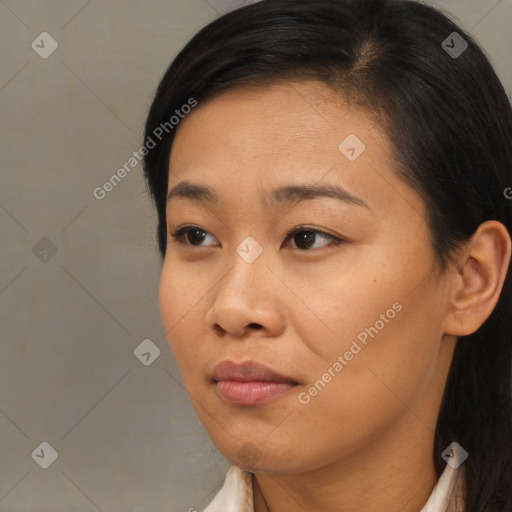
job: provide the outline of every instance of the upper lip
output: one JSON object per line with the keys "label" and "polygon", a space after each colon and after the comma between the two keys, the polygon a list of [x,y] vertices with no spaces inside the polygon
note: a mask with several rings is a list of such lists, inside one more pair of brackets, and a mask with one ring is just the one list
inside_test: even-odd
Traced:
{"label": "upper lip", "polygon": [[214,381],[232,380],[237,381],[242,381],[246,382],[253,381],[286,382],[297,384],[294,380],[286,376],[279,374],[273,370],[261,364],[251,361],[237,363],[230,361],[223,361],[215,366],[212,375]]}

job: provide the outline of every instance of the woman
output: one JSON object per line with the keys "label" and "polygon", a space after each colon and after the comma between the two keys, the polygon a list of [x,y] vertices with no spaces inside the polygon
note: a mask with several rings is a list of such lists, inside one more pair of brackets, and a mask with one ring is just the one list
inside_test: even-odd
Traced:
{"label": "woman", "polygon": [[408,0],[264,0],[226,14],[200,31],[174,60],[159,84],[146,124],[145,174],[158,214],[158,245],[163,258],[160,291],[161,318],[191,402],[210,439],[231,464],[224,486],[207,508],[207,512],[359,511],[512,511],[511,298],[510,270],[512,211],[506,192],[512,184],[512,112],[504,90],[486,57],[467,33],[433,8]]}

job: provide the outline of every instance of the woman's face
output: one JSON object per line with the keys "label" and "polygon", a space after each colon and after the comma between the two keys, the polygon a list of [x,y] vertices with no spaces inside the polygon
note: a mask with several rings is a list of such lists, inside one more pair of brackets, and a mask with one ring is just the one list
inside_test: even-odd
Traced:
{"label": "woman's face", "polygon": [[[391,146],[381,127],[364,110],[344,104],[340,96],[319,82],[301,82],[229,91],[196,107],[179,125],[170,158],[169,192],[183,182],[210,189],[211,195],[196,195],[176,189],[166,208],[169,233],[188,224],[189,232],[176,239],[170,235],[160,282],[161,315],[168,339],[195,411],[217,448],[233,464],[253,470],[295,473],[317,469],[353,457],[371,460],[404,446],[431,457],[433,433],[455,339],[443,334],[448,305],[448,287],[440,275],[430,243],[425,206],[419,195],[395,175]],[[285,383],[263,374],[218,374],[214,381],[216,364],[228,361],[239,364],[251,361],[265,366],[282,376]],[[309,192],[302,187],[316,187],[331,194]]]}

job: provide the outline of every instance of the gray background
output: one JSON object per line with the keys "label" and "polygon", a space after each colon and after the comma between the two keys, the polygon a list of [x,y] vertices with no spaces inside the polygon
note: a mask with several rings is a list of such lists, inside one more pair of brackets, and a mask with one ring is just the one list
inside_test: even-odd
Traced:
{"label": "gray background", "polygon": [[[196,31],[218,15],[244,2],[233,0],[0,0],[0,164],[2,180],[0,189],[1,269],[0,280],[0,512],[115,511],[185,511],[204,508],[222,484],[227,465],[205,434],[190,405],[166,341],[158,310],[158,283],[161,264],[154,237],[156,219],[143,181],[140,163],[101,201],[92,196],[94,188],[102,186],[141,146],[144,118],[159,80],[174,55]],[[452,0],[439,3],[473,34],[488,53],[508,91],[512,90],[512,0]],[[44,30],[58,42],[58,49],[44,60],[30,46]],[[133,353],[146,338],[162,351],[157,359],[154,347],[145,357],[146,366]],[[52,455],[41,443],[48,442],[59,456],[46,470],[39,466]]]}

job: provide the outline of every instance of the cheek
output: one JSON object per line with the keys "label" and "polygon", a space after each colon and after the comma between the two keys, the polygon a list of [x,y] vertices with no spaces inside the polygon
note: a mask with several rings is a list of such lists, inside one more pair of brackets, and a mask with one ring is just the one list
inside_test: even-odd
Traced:
{"label": "cheek", "polygon": [[[311,461],[328,460],[332,457],[354,453],[378,438],[393,425],[404,420],[402,424],[423,423],[427,434],[430,421],[431,401],[430,395],[434,381],[439,345],[436,329],[425,322],[417,322],[413,316],[418,313],[417,306],[404,301],[404,309],[373,338],[369,336],[366,346],[358,341],[359,348],[349,361],[341,350],[332,350],[329,359],[330,363],[312,373],[305,402],[305,394],[297,406],[300,419],[296,426],[283,425],[282,433],[292,438],[308,439],[306,458],[311,457]],[[345,362],[337,373],[334,364],[338,359],[341,355]],[[328,373],[329,366],[335,378]]]}
{"label": "cheek", "polygon": [[159,286],[159,301],[162,320],[167,329],[175,325],[186,323],[190,327],[196,324],[198,312],[201,306],[201,302],[208,288],[201,276],[199,271],[194,268],[193,273],[190,269],[194,267],[177,263],[175,258],[166,257],[161,274]]}
{"label": "cheek", "polygon": [[201,316],[205,291],[197,289],[196,278],[178,270],[177,266],[165,262],[162,271],[159,288],[159,303],[162,322],[167,339],[181,373],[184,378],[188,375],[196,373],[187,371],[191,368],[198,368],[199,363],[196,359],[197,350],[190,350],[191,346],[196,347],[200,339],[199,330],[204,326],[204,315]]}
{"label": "cheek", "polygon": [[302,397],[310,403],[303,408],[304,416],[312,418],[324,417],[327,430],[332,425],[344,425],[344,430],[353,428],[352,437],[359,437],[358,429],[370,429],[380,421],[385,422],[422,402],[434,377],[442,336],[443,314],[443,293],[429,278],[422,283],[420,277],[428,274],[429,261],[424,257],[420,272],[409,265],[396,266],[403,269],[399,278],[389,265],[369,267],[362,272],[354,270],[349,278],[331,279],[321,283],[321,293],[310,293],[308,304],[310,308],[307,317],[297,318],[302,340],[316,357],[302,357],[304,361],[309,360],[308,396]]}
{"label": "cheek", "polygon": [[404,298],[391,304],[385,301],[368,317],[365,324],[349,326],[349,332],[330,353],[331,365],[341,357],[343,367],[318,395],[319,401],[324,401],[322,408],[350,425],[357,417],[359,426],[367,424],[362,418],[378,418],[383,419],[417,407],[428,392],[428,388],[433,378],[440,349],[442,317],[435,308],[436,294],[420,293]]}
{"label": "cheek", "polygon": [[160,279],[159,290],[159,299],[160,313],[165,332],[169,341],[172,336],[173,327],[179,318],[177,309],[178,303],[177,298],[180,287],[174,276],[167,269],[168,266],[164,263]]}
{"label": "cheek", "polygon": [[309,269],[304,265],[300,272],[293,269],[282,275],[282,279],[286,284],[281,293],[302,341],[309,351],[313,352],[326,362],[335,354],[341,354],[350,349],[353,340],[358,340],[363,344],[374,338],[380,339],[394,321],[400,314],[399,310],[403,309],[402,303],[408,294],[418,283],[418,275],[428,272],[428,261],[423,262],[425,269],[421,272],[403,262],[391,251],[382,249],[371,251],[364,247],[354,248],[350,247],[338,257],[324,265]]}

